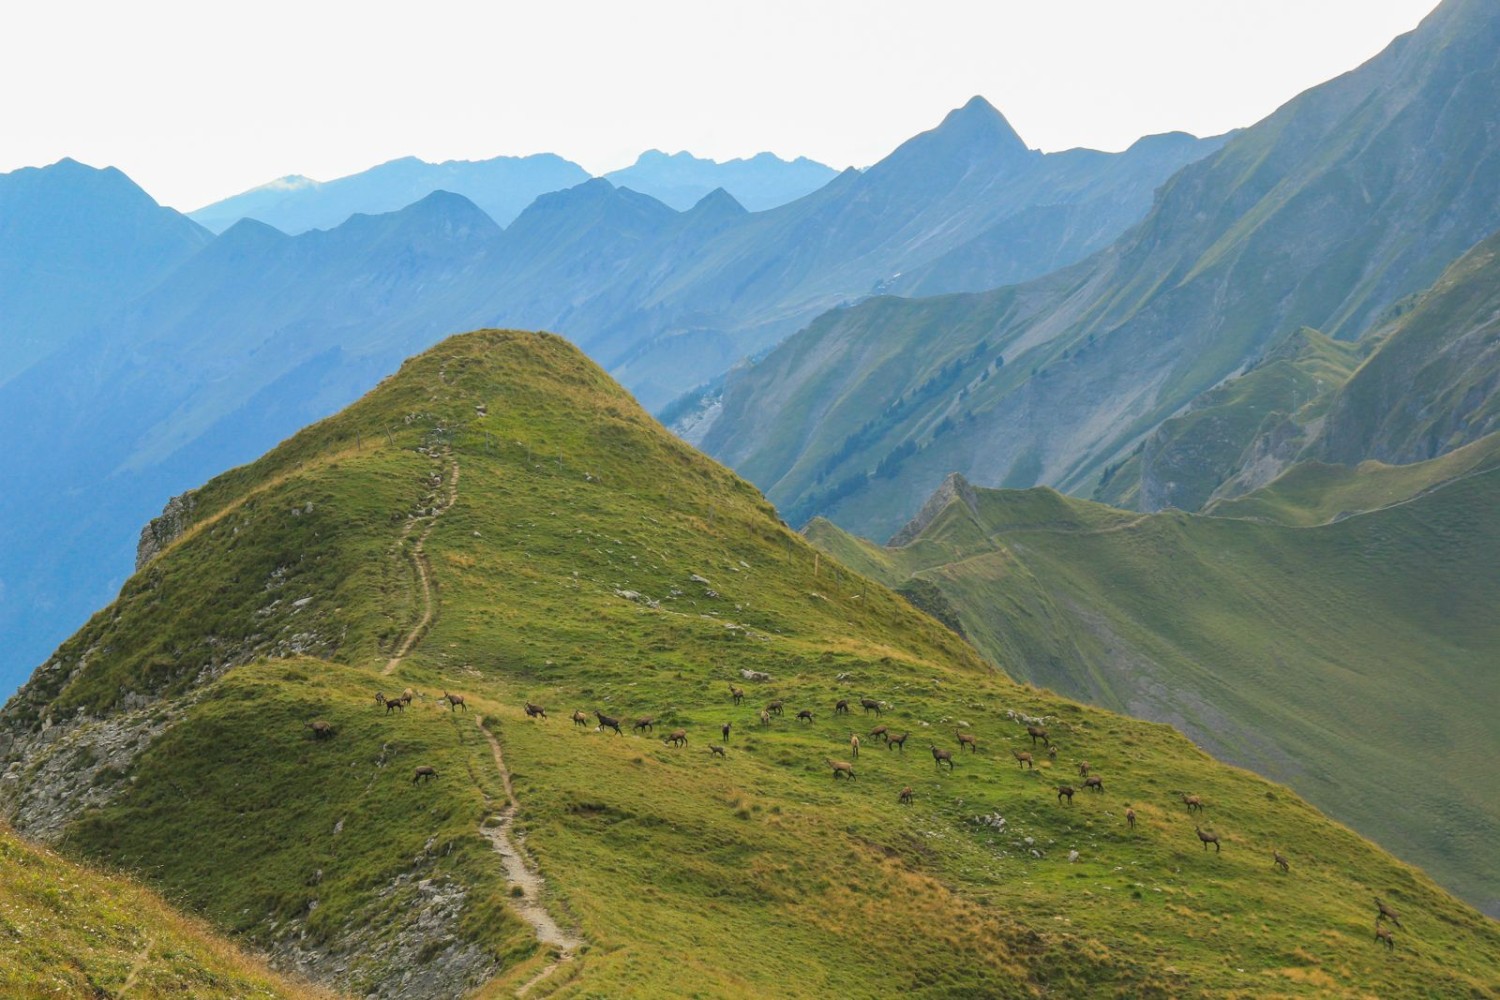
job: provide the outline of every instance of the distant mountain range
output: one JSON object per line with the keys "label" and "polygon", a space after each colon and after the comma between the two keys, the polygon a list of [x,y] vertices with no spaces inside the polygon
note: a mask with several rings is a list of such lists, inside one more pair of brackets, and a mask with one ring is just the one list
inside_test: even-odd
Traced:
{"label": "distant mountain range", "polygon": [[803,156],[787,162],[766,151],[749,158],[720,162],[696,157],[684,151],[672,154],[652,149],[642,154],[632,166],[607,173],[603,176],[615,185],[649,195],[678,211],[686,211],[716,189],[723,189],[750,212],[764,211],[796,200],[822,187],[838,175],[838,171]]}
{"label": "distant mountain range", "polygon": [[1491,125],[1500,90],[1500,5],[1482,0],[1450,0],[1364,66],[1303,94],[1170,179],[1148,216],[1104,252],[1035,281],[973,295],[904,300],[882,298],[825,316],[735,377],[698,409],[717,418],[696,421],[703,447],[759,484],[795,524],[819,514],[874,538],[893,533],[951,471],[980,485],[1021,487],[1043,484],[1088,495],[1169,419],[1307,326],[1346,342],[1368,333],[1402,299],[1431,285],[1451,262],[1500,227],[1500,136]]}
{"label": "distant mountain range", "polygon": [[[14,640],[1,655],[12,682],[70,626],[107,597],[129,568],[136,530],[168,496],[255,454],[369,389],[401,360],[455,330],[491,325],[557,329],[609,367],[648,405],[660,406],[791,333],[819,312],[921,272],[938,281],[940,257],[965,270],[952,281],[986,283],[1044,271],[1100,247],[1148,209],[1152,192],[1179,164],[1218,147],[1220,141],[1174,136],[1144,141],[1123,154],[1029,151],[994,109],[978,99],[864,172],[847,171],[808,197],[754,214],[719,189],[685,212],[601,178],[540,196],[504,229],[466,197],[439,191],[395,213],[354,216],[338,227],[289,236],[264,223],[241,221],[144,287],[120,294],[105,318],[67,341],[66,351],[25,365],[0,391],[0,434],[9,442],[8,467],[28,488],[0,496],[0,624]],[[156,208],[201,243],[207,234],[182,216]],[[1008,218],[1017,220],[1014,244],[1002,237]],[[33,268],[45,269],[45,254],[29,253]]]}

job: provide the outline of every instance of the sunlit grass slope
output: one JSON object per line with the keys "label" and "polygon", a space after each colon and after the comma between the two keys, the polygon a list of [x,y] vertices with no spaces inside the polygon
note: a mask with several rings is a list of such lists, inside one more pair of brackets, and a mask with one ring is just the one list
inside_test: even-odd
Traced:
{"label": "sunlit grass slope", "polygon": [[[1168,727],[1125,718],[1010,681],[936,620],[803,542],[750,486],[665,433],[595,366],[558,337],[485,331],[453,339],[414,359],[366,399],[199,492],[189,533],[134,578],[6,711],[7,721],[159,711],[177,719],[130,768],[117,797],[71,824],[66,843],[86,855],[129,866],[273,954],[357,947],[343,976],[313,962],[321,974],[363,993],[477,954],[499,974],[479,994],[506,996],[545,964],[526,926],[508,910],[503,870],[479,828],[505,794],[477,717],[501,742],[550,911],[588,944],[528,996],[879,996],[1492,995],[1500,976],[1500,931],[1473,910],[1278,785],[1217,762]],[[434,519],[422,547],[437,591],[436,618],[390,677],[379,672],[421,615],[406,515],[439,506],[457,464],[457,501]],[[1375,893],[1403,911],[1394,954],[1372,943]],[[1043,716],[1059,750],[1054,762],[1009,713]],[[413,912],[433,913],[421,953],[400,952]],[[388,717],[371,698],[410,685],[425,695]],[[867,735],[876,723],[913,733],[901,751]],[[594,709],[625,719],[625,735],[594,731]],[[1080,760],[1103,778],[1104,792],[1081,791]],[[1193,825],[1218,831],[1224,851],[1203,850]],[[336,736],[314,741],[305,722],[331,720]],[[435,702],[444,690],[466,694],[467,712]],[[413,766],[436,765],[438,781],[412,785]],[[1180,794],[1202,794],[1206,815],[1189,816]],[[951,774],[935,763],[929,745],[955,751]],[[852,760],[857,779],[835,780],[831,760]],[[957,730],[977,734],[979,753],[958,752]],[[776,698],[787,710],[762,726],[758,711]],[[136,708],[145,689],[170,695],[154,707]],[[1291,858],[1289,875],[1272,870],[1273,848]],[[1033,751],[1037,767],[1023,771],[1010,751]],[[204,669],[246,649],[247,665]],[[685,749],[662,743],[673,728],[688,731]],[[655,731],[636,735],[629,723],[655,715]],[[884,700],[884,715],[865,714],[860,698]],[[547,720],[525,717],[526,700],[547,707]],[[1080,786],[1072,801],[1058,799],[1058,783]]]}

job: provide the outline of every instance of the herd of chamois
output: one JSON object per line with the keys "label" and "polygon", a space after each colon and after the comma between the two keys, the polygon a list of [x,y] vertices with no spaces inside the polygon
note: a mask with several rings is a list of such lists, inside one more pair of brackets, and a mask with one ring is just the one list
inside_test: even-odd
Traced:
{"label": "herd of chamois", "polygon": [[[1401,927],[1398,913],[1376,896],[1375,941],[1394,951],[1394,935],[1386,923]],[[864,738],[882,741],[888,750],[903,751],[910,732],[892,733],[888,725],[878,723]],[[1050,761],[1057,760],[1058,750],[1045,726],[1027,721],[1025,731],[1034,750],[1040,740]],[[373,699],[389,713],[403,710],[422,694],[409,687],[392,698],[378,691]],[[1082,760],[1076,766],[1083,790],[1104,793],[1103,776],[1092,773],[1090,761]],[[852,760],[827,760],[833,779],[854,782],[858,778]],[[785,700],[772,700],[756,714],[761,726],[768,727],[776,717],[785,715]],[[595,732],[610,731],[623,737],[622,720],[595,710]],[[937,768],[954,769],[954,751],[931,743],[930,752]],[[1216,854],[1223,850],[1219,834],[1195,824],[1194,831],[1205,852],[1212,843]],[[732,723],[724,722],[720,728],[723,743],[707,744],[708,755],[726,759]],[[960,728],[955,730],[957,748],[979,755],[979,737]],[[331,723],[320,719],[307,723],[316,740],[331,738],[335,731]],[[1206,805],[1199,794],[1178,793],[1189,814],[1202,813]],[[663,738],[664,745],[685,749],[688,743],[687,729],[677,728]],[[447,701],[450,711],[468,710],[464,695],[444,691],[438,702]],[[1077,787],[1066,783],[1055,786],[1057,802],[1072,806]],[[639,716],[631,722],[633,733],[654,733],[655,716]],[[860,698],[863,714],[881,716],[887,705],[878,699]],[[417,766],[411,780],[415,784],[436,779],[439,773],[430,765]],[[526,701],[522,706],[527,719],[547,720],[546,707]],[[1272,849],[1272,870],[1290,874],[1290,862],[1279,850]],[[1036,768],[1032,752],[1009,750],[1022,770]],[[901,789],[896,799],[900,805],[912,805],[916,794],[909,784]],[[858,760],[861,744],[859,733],[849,734],[850,757]],[[849,699],[836,700],[833,711],[835,716],[851,714]],[[1138,821],[1134,808],[1127,808],[1123,815],[1128,830],[1134,831]],[[589,717],[583,710],[576,710],[570,715],[574,725],[587,727]],[[728,686],[733,704],[739,706],[746,696],[743,688]],[[816,720],[812,709],[803,708],[796,713],[797,721],[810,723]]]}

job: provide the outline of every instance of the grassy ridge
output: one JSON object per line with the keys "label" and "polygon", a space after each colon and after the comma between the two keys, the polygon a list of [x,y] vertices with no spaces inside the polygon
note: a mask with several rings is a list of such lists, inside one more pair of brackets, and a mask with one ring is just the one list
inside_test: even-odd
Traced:
{"label": "grassy ridge", "polygon": [[[304,576],[310,590],[329,636],[350,635],[323,657],[259,661],[179,690],[183,719],[136,761],[117,798],[71,825],[67,842],[89,855],[131,865],[248,939],[276,948],[358,946],[340,983],[375,990],[476,954],[501,971],[480,995],[504,995],[544,963],[525,927],[499,909],[508,889],[479,827],[503,794],[477,716],[499,737],[512,774],[527,846],[545,879],[548,908],[589,943],[543,985],[558,996],[701,996],[1382,995],[1484,995],[1500,977],[1500,931],[1427,879],[1262,778],[1219,764],[1176,733],[1015,684],[895,593],[842,567],[784,527],[756,490],[667,435],[588,361],[556,337],[488,332],[456,338],[421,356],[361,403],[203,491],[197,528],[152,564],[160,586],[131,588],[90,626],[92,655],[52,697],[140,684],[125,638],[153,632],[170,649],[202,645],[189,617],[171,610],[214,580],[250,575],[264,588],[285,512],[312,497],[326,564],[379,552],[347,577]],[[450,459],[461,471],[456,504],[436,519],[423,546],[439,595],[435,621],[392,678],[379,675],[394,645],[419,615],[401,514],[419,508]],[[394,940],[425,891],[463,895],[427,929],[431,952],[406,954]],[[1013,711],[1048,717],[1060,755],[1024,772],[1009,753],[1032,748]],[[849,737],[882,722],[913,733],[903,752],[866,737],[853,781],[834,781],[829,760],[850,760]],[[1399,952],[1388,956],[1369,940],[1375,892],[1407,914]],[[568,722],[571,710],[658,718],[654,734],[618,736]],[[1107,788],[1059,803],[1055,789],[1087,758]],[[370,696],[410,684],[427,694],[402,716],[381,715]],[[940,772],[928,744],[956,750],[958,728],[976,733],[981,751]],[[12,726],[47,714],[49,703],[27,692],[6,713]],[[439,709],[430,697],[446,688],[468,695],[469,713]],[[1204,852],[1192,829],[1197,821],[1220,832],[1224,853]],[[333,720],[339,734],[317,743],[303,726],[313,716]],[[237,493],[259,505],[229,545],[223,528],[242,516]],[[435,764],[439,782],[412,787],[409,766]],[[1190,818],[1177,796],[1203,794],[1207,817]],[[789,712],[761,726],[756,713],[775,697]],[[677,726],[689,731],[686,749],[666,748],[660,737]],[[1291,876],[1271,871],[1272,847],[1292,856]],[[881,719],[861,713],[860,696],[889,704]],[[549,720],[526,719],[523,700],[546,705]],[[725,759],[706,751],[732,722]],[[1079,524],[1119,518],[1085,506]],[[748,688],[745,705],[731,703],[730,684]],[[833,714],[839,698],[855,703],[850,718]]]}

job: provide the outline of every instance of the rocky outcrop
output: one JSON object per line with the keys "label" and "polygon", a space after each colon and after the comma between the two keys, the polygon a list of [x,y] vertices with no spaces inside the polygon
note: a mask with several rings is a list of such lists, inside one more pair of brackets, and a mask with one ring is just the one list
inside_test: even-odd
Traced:
{"label": "rocky outcrop", "polygon": [[183,535],[192,522],[192,516],[195,506],[195,491],[189,491],[170,499],[159,516],[153,519],[142,528],[138,542],[135,566],[137,572],[175,540]]}
{"label": "rocky outcrop", "polygon": [[889,540],[888,545],[894,547],[905,545],[912,541],[956,499],[960,499],[972,513],[977,514],[977,494],[974,488],[960,473],[955,472],[948,475],[915,516]]}

